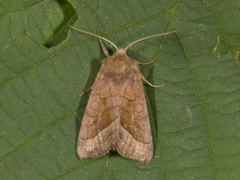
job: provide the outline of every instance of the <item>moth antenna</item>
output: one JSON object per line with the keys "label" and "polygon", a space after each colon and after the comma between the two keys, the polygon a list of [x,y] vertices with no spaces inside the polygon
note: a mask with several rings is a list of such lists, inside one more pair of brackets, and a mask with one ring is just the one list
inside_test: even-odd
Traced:
{"label": "moth antenna", "polygon": [[158,34],[148,35],[150,36],[143,37],[130,43],[125,47],[125,51],[127,51],[127,49],[128,49],[134,45],[135,44],[141,41],[151,38],[161,36],[167,35],[173,33],[177,32],[175,31],[171,31],[167,32]]}
{"label": "moth antenna", "polygon": [[83,33],[96,37],[106,41],[111,44],[114,48],[118,49],[118,48],[114,43],[109,40],[108,39],[96,34],[86,31],[83,30],[73,26],[69,25],[70,28]]}

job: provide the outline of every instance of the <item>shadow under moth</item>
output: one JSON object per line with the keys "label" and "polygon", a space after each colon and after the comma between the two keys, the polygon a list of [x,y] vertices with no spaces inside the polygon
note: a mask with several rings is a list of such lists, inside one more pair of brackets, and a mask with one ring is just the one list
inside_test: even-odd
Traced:
{"label": "shadow under moth", "polygon": [[[103,62],[95,80],[90,89],[91,93],[85,110],[80,129],[77,145],[77,152],[80,159],[98,157],[107,154],[110,150],[114,150],[124,157],[142,162],[148,162],[152,159],[153,153],[153,148],[151,128],[144,91],[143,82],[144,82],[153,87],[161,87],[165,84],[158,86],[152,84],[146,80],[140,71],[139,65],[152,63],[153,61],[142,63],[131,58],[126,53],[129,48],[140,41],[154,37],[161,36],[175,32],[175,31],[159,34],[155,34],[141,38],[129,44],[124,48],[119,48],[109,40],[99,35],[79,29],[75,27],[71,26],[71,28],[76,30],[99,38],[100,44],[106,57]],[[116,52],[111,55],[103,44],[102,40],[109,42],[112,46],[116,48]]]}

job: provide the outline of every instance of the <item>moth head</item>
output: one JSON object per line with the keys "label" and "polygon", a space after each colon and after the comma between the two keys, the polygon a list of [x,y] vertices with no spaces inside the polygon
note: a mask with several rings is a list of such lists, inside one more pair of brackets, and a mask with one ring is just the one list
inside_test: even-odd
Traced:
{"label": "moth head", "polygon": [[125,48],[118,48],[115,53],[116,54],[122,55],[126,54],[126,52]]}
{"label": "moth head", "polygon": [[118,48],[112,56],[111,55],[112,59],[113,59],[120,62],[124,61],[128,61],[129,58],[127,54],[125,49],[123,48]]}

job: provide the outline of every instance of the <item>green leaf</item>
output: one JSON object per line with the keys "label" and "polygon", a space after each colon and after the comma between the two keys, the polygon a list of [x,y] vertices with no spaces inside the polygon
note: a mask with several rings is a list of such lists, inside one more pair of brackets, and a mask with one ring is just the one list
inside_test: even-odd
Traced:
{"label": "green leaf", "polygon": [[[0,145],[0,179],[77,179],[91,179],[142,180],[148,179],[159,180],[238,180],[240,175],[240,54],[240,2],[233,0],[226,1],[218,0],[184,0],[114,1],[106,0],[102,1],[60,0],[26,0],[22,1],[0,0]],[[104,57],[96,38],[69,29],[67,25],[72,25],[91,32],[98,31],[119,46],[123,46],[136,39],[149,35],[173,30],[177,30],[176,34],[155,38],[141,42],[129,50],[129,55],[140,61],[147,61],[155,58],[159,59],[154,64],[142,67],[142,71],[148,80],[156,84],[167,83],[165,87],[160,89],[146,88],[154,141],[154,157],[150,163],[145,164],[126,159],[118,155],[109,155],[99,158],[79,160],[76,154],[76,143],[80,124],[87,101],[88,96],[79,97],[76,95],[91,86],[99,69],[101,61]],[[111,46],[106,43],[109,48],[114,50]]]}

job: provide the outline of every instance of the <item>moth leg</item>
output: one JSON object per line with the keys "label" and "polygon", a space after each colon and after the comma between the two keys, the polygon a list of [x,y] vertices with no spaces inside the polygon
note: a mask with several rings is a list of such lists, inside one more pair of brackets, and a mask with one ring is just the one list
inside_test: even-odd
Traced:
{"label": "moth leg", "polygon": [[[110,57],[109,51],[108,50],[104,44],[101,38],[98,38],[99,40],[100,45],[105,56]],[[99,35],[99,32],[98,33]]]}
{"label": "moth leg", "polygon": [[156,88],[160,88],[166,85],[167,84],[155,85],[145,79],[145,78],[141,73],[141,77],[144,82],[150,86]]}
{"label": "moth leg", "polygon": [[155,62],[155,61],[159,59],[157,58],[153,58],[155,59],[145,62],[138,62],[138,64],[143,65],[151,64]]}
{"label": "moth leg", "polygon": [[79,96],[82,96],[88,92],[93,88],[91,87],[79,94]]}

